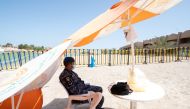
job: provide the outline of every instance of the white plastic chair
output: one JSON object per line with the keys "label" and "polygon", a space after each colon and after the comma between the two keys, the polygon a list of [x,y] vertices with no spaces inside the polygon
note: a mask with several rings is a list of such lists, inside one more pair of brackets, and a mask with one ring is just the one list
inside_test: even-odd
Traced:
{"label": "white plastic chair", "polygon": [[[72,109],[72,105],[74,105],[74,107],[78,106],[76,105],[81,105],[79,104],[72,104],[72,100],[83,101],[84,100],[88,100],[89,102],[89,104],[91,104],[91,100],[93,92],[91,91],[88,92],[88,94],[74,95],[69,95],[69,94],[65,87],[61,84],[67,93],[68,95],[68,101],[66,107],[66,109]],[[75,109],[75,108],[74,108],[74,109]]]}

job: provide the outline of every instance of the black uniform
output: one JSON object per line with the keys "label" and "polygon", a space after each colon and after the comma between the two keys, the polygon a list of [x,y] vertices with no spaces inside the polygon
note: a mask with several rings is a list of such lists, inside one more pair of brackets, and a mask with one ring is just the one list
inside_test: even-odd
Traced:
{"label": "black uniform", "polygon": [[[59,77],[60,81],[62,84],[66,89],[70,96],[71,95],[75,95],[86,94],[89,92],[87,91],[101,92],[102,94],[102,88],[98,86],[94,86],[85,84],[83,80],[81,80],[81,79],[75,72],[65,69],[64,69],[62,73],[61,73]],[[104,97],[103,96],[100,102],[97,107],[97,109],[101,107],[102,106],[104,101]],[[83,103],[87,102],[87,100],[85,101],[74,101],[74,103]]]}

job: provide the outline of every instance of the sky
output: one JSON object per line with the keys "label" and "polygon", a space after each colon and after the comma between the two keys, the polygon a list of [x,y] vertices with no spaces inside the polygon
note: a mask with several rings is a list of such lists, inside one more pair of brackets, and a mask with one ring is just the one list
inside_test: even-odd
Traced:
{"label": "sky", "polygon": [[[99,15],[104,12],[109,8],[115,3],[119,0],[0,0],[0,45],[7,44],[5,43],[9,42],[15,45],[22,44],[33,44],[38,46],[53,47],[61,43],[61,42],[83,26]],[[144,21],[134,25],[136,31],[138,36],[138,41],[140,41],[160,36],[167,35],[174,33],[182,32],[186,30],[190,30],[190,0],[183,0],[181,3],[162,14],[158,16]],[[126,45],[126,41],[122,30],[118,30],[105,37],[103,37],[81,48],[99,49],[108,48],[119,48]]]}

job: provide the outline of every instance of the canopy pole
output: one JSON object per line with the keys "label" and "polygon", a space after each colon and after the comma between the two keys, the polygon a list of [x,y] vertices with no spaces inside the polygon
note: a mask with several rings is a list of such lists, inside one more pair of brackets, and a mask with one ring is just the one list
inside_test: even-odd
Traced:
{"label": "canopy pole", "polygon": [[[134,47],[134,41],[132,39],[131,43],[131,47],[132,59],[132,73],[135,73],[134,72],[135,61],[134,50],[135,52]],[[134,75],[135,74],[133,74],[133,75]]]}
{"label": "canopy pole", "polygon": [[[132,84],[136,82],[135,79],[134,64],[135,66],[134,57],[134,40],[135,39],[131,38],[131,48],[132,62],[131,71],[130,69],[129,73],[128,77],[129,75],[128,80],[129,78],[128,82],[129,84],[133,83]],[[131,18],[130,14],[130,10],[128,8],[128,12],[127,10],[128,14],[129,25],[128,23],[130,34],[128,35],[131,35],[131,31],[132,29],[131,24],[131,20],[130,16]],[[137,103],[132,101],[130,103],[130,109],[136,109],[137,105]],[[127,36],[126,37],[127,39]]]}
{"label": "canopy pole", "polygon": [[12,109],[15,109],[14,102],[14,96],[15,95],[11,96],[11,99]]}
{"label": "canopy pole", "polygon": [[[129,78],[128,82],[131,83],[135,83],[135,79],[134,81],[135,77],[134,79],[135,75],[134,69],[135,65],[135,50],[134,43],[134,39],[131,39],[131,50],[132,64],[130,71],[128,77],[129,75],[128,80]],[[131,16],[130,15],[130,10],[129,9],[127,10],[128,20],[127,18],[128,22],[128,28],[129,26],[128,30],[131,31],[132,26],[131,28],[131,19],[132,19],[136,16],[142,12],[142,11],[143,10],[139,8],[137,12]],[[156,1],[154,0],[152,1],[145,6],[145,4],[149,1],[147,0],[141,5],[141,8],[143,8],[143,9],[147,7],[154,2]],[[126,38],[127,40],[127,35]]]}
{"label": "canopy pole", "polygon": [[16,108],[17,109],[19,109],[20,104],[23,96],[24,92],[22,91],[19,98]]}
{"label": "canopy pole", "polygon": [[[134,83],[135,82],[134,77],[135,76],[134,71],[134,64],[135,66],[134,57],[134,41],[135,40],[131,39],[131,50],[132,62],[131,71],[130,69],[128,80],[129,78],[128,82],[130,83]],[[128,11],[128,22],[129,20],[128,24],[129,28],[128,28],[131,34],[131,27],[132,29],[131,25],[131,21],[130,10],[128,9],[127,13]],[[127,36],[126,37],[127,39]]]}

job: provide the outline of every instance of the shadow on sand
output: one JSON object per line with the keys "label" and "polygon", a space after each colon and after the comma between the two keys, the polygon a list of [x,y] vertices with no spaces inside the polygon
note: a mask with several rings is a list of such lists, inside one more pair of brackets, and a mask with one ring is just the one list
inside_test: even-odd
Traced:
{"label": "shadow on sand", "polygon": [[[64,98],[57,98],[55,99],[45,106],[44,105],[42,109],[65,109],[67,102],[67,98],[62,99]],[[75,105],[74,104],[72,108],[75,109],[89,109],[89,104],[87,103],[85,104]],[[105,108],[103,109],[115,109],[113,108],[103,107]]]}

